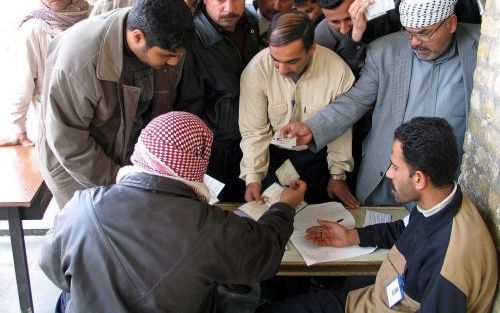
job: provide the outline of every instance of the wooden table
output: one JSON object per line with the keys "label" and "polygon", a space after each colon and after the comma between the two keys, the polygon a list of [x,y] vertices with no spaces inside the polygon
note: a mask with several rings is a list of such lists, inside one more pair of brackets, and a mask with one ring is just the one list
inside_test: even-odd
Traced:
{"label": "wooden table", "polygon": [[23,229],[22,224],[22,220],[31,220],[42,219],[44,213],[50,201],[51,195],[46,186],[39,171],[35,147],[29,147],[13,146],[11,147],[0,147],[0,220],[8,220],[18,290],[21,312],[33,312],[33,306],[27,262]]}
{"label": "wooden table", "polygon": [[[388,252],[388,249],[378,249],[374,252],[370,254],[355,257],[347,259],[339,260],[307,266],[301,256],[290,241],[287,245],[288,249],[285,252],[277,275],[284,276],[375,276]],[[391,214],[393,221],[400,219],[410,213],[403,207],[361,207],[363,208],[348,209],[354,217],[357,227],[361,227],[364,222],[364,218],[367,210],[372,210]],[[233,210],[239,206],[236,204],[216,204],[226,210]]]}

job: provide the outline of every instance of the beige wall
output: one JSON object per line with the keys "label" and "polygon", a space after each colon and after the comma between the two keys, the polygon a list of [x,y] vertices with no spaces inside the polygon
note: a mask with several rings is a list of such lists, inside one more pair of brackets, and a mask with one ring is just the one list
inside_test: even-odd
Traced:
{"label": "beige wall", "polygon": [[[465,192],[479,208],[485,217],[496,240],[497,252],[499,251],[500,243],[500,103],[500,0],[488,0],[486,6],[485,14],[483,15],[477,65],[474,77],[474,87],[472,95],[470,113],[464,147],[465,153],[462,163],[462,174],[459,180]],[[500,312],[500,299],[497,286],[497,296],[492,312]]]}

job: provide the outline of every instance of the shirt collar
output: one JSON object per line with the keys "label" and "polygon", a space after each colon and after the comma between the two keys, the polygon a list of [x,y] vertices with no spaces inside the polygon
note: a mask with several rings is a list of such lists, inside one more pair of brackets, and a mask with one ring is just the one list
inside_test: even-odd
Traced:
{"label": "shirt collar", "polygon": [[417,205],[416,207],[419,212],[423,214],[423,216],[427,218],[439,212],[445,208],[452,200],[457,190],[457,185],[458,184],[454,183],[454,187],[452,192],[443,200],[432,208],[428,210],[423,209]]}

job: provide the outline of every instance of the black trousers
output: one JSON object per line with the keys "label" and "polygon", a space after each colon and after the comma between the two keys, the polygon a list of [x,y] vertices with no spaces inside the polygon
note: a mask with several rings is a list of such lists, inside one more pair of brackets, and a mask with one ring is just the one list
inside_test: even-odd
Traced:
{"label": "black trousers", "polygon": [[320,290],[316,292],[300,296],[296,298],[284,301],[270,303],[262,305],[257,308],[256,313],[287,313],[291,312],[296,313],[341,313],[345,312],[345,306],[347,295],[347,291],[338,291]]}
{"label": "black trousers", "polygon": [[207,171],[207,174],[224,183],[225,187],[218,196],[219,200],[225,202],[244,202],[245,182],[239,178],[240,170],[240,165],[242,154],[239,144],[240,140],[214,140],[212,146],[211,155]]}
{"label": "black trousers", "polygon": [[278,181],[275,172],[282,164],[285,160],[289,159],[299,174],[301,179],[307,183],[307,190],[305,196],[305,201],[311,204],[327,202],[330,201],[327,191],[328,181],[329,183],[330,175],[326,159],[327,153],[326,147],[317,153],[313,153],[311,150],[296,151],[281,149],[271,145],[269,148],[270,156],[269,169],[267,175],[262,182],[262,189],[264,190],[269,186]]}

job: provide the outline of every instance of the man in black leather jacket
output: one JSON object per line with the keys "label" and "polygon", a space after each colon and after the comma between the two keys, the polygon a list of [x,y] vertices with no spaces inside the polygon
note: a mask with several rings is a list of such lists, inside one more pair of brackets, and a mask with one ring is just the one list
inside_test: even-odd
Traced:
{"label": "man in black leather jacket", "polygon": [[244,182],[238,178],[239,174],[239,166],[242,155],[239,145],[241,139],[238,126],[240,75],[247,64],[259,50],[259,32],[257,23],[251,15],[246,11],[244,0],[227,0],[223,1],[205,0],[199,4],[194,16],[194,22],[198,36],[186,55],[181,81],[178,86],[177,100],[174,109],[190,112],[197,115],[203,119],[214,133],[214,141],[212,149],[212,155],[208,169],[207,174],[221,181],[226,185],[219,196],[220,201],[242,201],[245,188]]}
{"label": "man in black leather jacket", "polygon": [[39,265],[51,281],[63,290],[62,300],[70,299],[58,312],[215,312],[217,305],[217,282],[229,284],[253,284],[273,276],[277,270],[293,228],[294,207],[302,201],[306,187],[304,182],[298,181],[281,195],[281,201],[275,204],[256,222],[208,204],[209,192],[202,180],[210,157],[212,133],[198,117],[185,112],[171,112],[158,117],[143,129],[131,158],[133,166],[123,167],[118,174],[116,185],[93,188],[77,192],[57,216],[53,230],[47,234]]}

